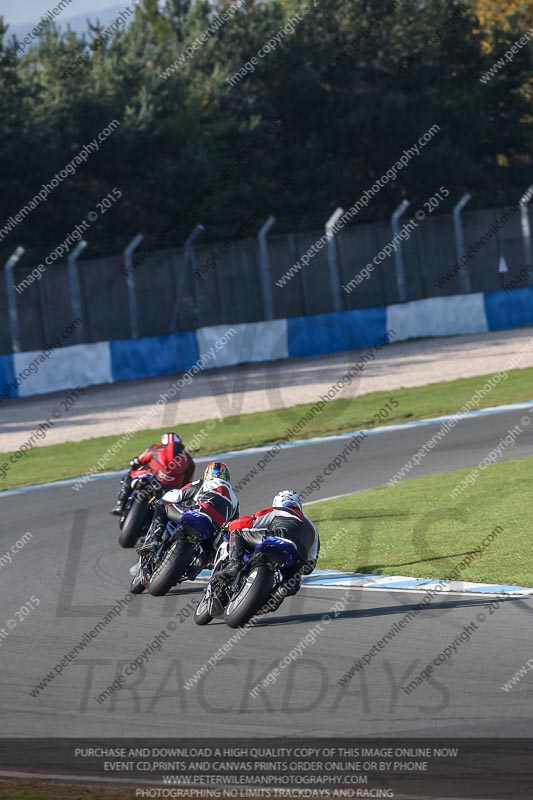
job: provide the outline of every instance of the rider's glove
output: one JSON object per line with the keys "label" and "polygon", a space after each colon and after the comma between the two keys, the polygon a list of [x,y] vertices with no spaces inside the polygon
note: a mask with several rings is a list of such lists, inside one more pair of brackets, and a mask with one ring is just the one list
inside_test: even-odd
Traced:
{"label": "rider's glove", "polygon": [[139,466],[139,459],[136,457],[130,461],[130,467],[133,468]]}

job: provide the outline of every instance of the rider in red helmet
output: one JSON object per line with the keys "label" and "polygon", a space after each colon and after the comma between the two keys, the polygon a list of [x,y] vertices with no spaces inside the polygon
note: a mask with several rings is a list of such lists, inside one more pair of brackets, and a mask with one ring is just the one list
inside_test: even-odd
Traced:
{"label": "rider in red helmet", "polygon": [[172,432],[163,434],[160,442],[149,447],[139,456],[130,462],[130,472],[123,478],[116,505],[110,513],[114,515],[121,516],[131,489],[131,469],[135,469],[148,464],[155,476],[160,496],[171,489],[178,489],[190,482],[194,473],[195,465],[191,455],[187,452],[179,435]]}

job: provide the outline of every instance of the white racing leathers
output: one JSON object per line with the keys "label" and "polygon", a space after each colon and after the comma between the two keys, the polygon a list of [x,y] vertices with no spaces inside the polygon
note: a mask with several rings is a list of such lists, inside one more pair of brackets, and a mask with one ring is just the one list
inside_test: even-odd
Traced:
{"label": "white racing leathers", "polygon": [[[181,489],[168,491],[162,498],[166,508],[167,516],[173,521],[173,514],[169,507],[178,504],[184,504],[208,516],[218,529],[238,516],[239,510],[239,503],[231,484],[218,478],[207,480],[200,479],[189,484]],[[178,512],[181,516],[182,509]]]}
{"label": "white racing leathers", "polygon": [[230,554],[235,558],[239,558],[242,553],[243,544],[250,549],[261,543],[263,536],[272,535],[292,542],[296,547],[301,562],[300,567],[304,565],[301,573],[308,574],[314,569],[318,556],[320,544],[318,534],[312,522],[303,512],[296,508],[270,508],[262,510],[249,517],[243,517],[230,525],[231,537],[231,543]]}

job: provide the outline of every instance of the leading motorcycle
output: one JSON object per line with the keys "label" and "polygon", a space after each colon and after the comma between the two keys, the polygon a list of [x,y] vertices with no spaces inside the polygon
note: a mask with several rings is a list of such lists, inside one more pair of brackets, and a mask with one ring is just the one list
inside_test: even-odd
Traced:
{"label": "leading motorcycle", "polygon": [[264,536],[262,542],[250,553],[245,553],[240,571],[234,579],[229,580],[223,576],[218,578],[218,573],[225,567],[229,559],[229,536],[227,532],[223,532],[222,540],[219,545],[210,580],[195,611],[194,620],[200,626],[208,624],[213,618],[222,619],[230,628],[237,628],[246,624],[255,615],[267,613],[279,607],[279,600],[269,607],[269,601],[283,582],[282,569],[293,567],[300,561],[296,546],[290,541],[271,535]]}
{"label": "leading motorcycle", "polygon": [[139,538],[147,533],[151,523],[153,515],[152,509],[153,503],[161,495],[161,487],[150,467],[142,467],[131,470],[131,489],[122,514],[119,519],[120,532],[119,537],[119,544],[126,549],[134,547]]}

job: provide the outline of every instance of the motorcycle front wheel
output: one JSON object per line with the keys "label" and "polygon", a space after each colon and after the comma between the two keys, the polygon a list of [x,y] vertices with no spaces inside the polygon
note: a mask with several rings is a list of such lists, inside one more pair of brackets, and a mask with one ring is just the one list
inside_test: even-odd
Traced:
{"label": "motorcycle front wheel", "polygon": [[139,574],[132,579],[130,586],[130,594],[139,594],[143,592],[146,587],[142,580],[142,576]]}
{"label": "motorcycle front wheel", "polygon": [[198,605],[195,610],[194,615],[194,620],[196,624],[200,626],[204,626],[210,623],[213,619],[208,610],[208,602],[205,593],[204,593]]}

